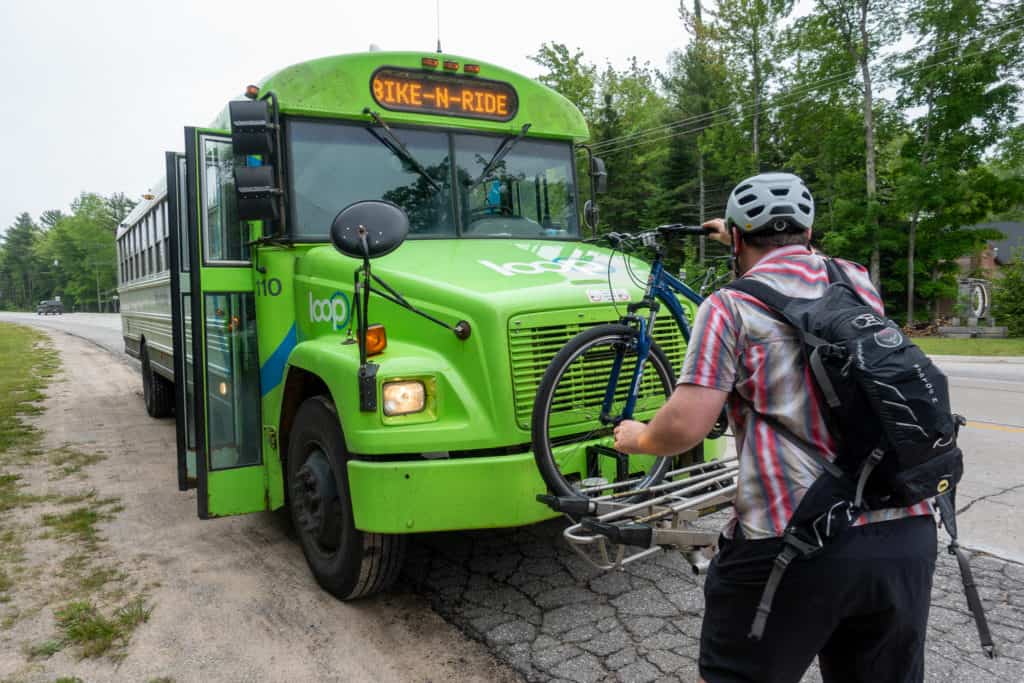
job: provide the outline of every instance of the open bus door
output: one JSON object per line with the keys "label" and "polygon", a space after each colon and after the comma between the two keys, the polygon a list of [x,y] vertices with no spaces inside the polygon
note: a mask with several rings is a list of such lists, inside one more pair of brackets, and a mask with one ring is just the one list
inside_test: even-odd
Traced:
{"label": "open bus door", "polygon": [[202,519],[268,509],[266,476],[261,449],[262,436],[255,300],[247,223],[238,221],[231,138],[222,131],[185,128],[185,155],[169,153],[166,158],[170,216],[173,228],[171,272],[176,404],[178,419],[178,488],[197,488],[198,515]]}

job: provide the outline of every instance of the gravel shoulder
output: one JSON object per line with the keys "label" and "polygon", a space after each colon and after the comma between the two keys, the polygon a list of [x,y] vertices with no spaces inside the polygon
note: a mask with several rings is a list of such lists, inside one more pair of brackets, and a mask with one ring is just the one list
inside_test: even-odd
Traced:
{"label": "gravel shoulder", "polygon": [[515,681],[519,676],[493,658],[481,644],[470,640],[432,611],[425,597],[399,592],[354,603],[341,603],[318,588],[308,571],[285,514],[269,513],[209,521],[197,520],[195,492],[179,493],[175,476],[175,436],[173,420],[153,420],[144,413],[139,373],[94,345],[66,334],[48,333],[64,364],[63,374],[48,388],[44,414],[34,420],[45,428],[44,448],[71,447],[108,456],[83,470],[80,486],[94,488],[99,496],[119,496],[123,511],[97,526],[107,549],[129,568],[135,584],[146,586],[152,613],[134,634],[122,659],[101,658],[80,660],[71,652],[60,652],[40,662],[26,662],[13,652],[40,637],[18,629],[38,630],[38,619],[17,623],[3,637],[14,648],[0,659],[0,679],[52,681],[55,676],[72,674],[86,681],[142,681],[165,677],[177,682],[220,680],[244,681],[361,680],[390,681]]}

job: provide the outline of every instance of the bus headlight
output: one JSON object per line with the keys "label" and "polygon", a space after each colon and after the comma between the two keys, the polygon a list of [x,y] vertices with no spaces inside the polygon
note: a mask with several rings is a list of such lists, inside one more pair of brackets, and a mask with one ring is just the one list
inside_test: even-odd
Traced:
{"label": "bus headlight", "polygon": [[426,393],[424,383],[417,380],[401,381],[384,383],[382,388],[383,400],[383,411],[385,416],[397,416],[420,412],[424,410],[426,403]]}

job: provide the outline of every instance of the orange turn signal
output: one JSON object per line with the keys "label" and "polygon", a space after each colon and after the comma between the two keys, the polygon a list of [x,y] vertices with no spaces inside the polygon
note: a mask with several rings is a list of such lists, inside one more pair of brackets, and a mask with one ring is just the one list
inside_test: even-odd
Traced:
{"label": "orange turn signal", "polygon": [[382,352],[386,349],[387,343],[386,331],[382,324],[373,324],[368,326],[366,333],[366,351],[368,356],[376,355]]}
{"label": "orange turn signal", "polygon": [[253,85],[249,84],[251,85],[246,86],[245,95],[247,98],[255,100],[259,94],[259,88],[257,85]]}

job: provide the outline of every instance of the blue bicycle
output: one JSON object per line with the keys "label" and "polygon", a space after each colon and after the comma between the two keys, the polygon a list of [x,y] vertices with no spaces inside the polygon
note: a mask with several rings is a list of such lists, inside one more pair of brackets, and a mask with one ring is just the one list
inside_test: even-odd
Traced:
{"label": "blue bicycle", "polygon": [[[668,357],[653,338],[655,322],[661,308],[667,308],[688,344],[691,328],[677,294],[699,306],[703,297],[664,269],[663,260],[669,244],[675,239],[709,234],[705,228],[680,225],[667,225],[639,234],[610,233],[604,236],[614,251],[626,252],[641,245],[655,251],[642,300],[629,304],[619,323],[599,324],[576,335],[553,357],[539,384],[532,413],[532,444],[537,466],[552,495],[575,500],[612,494],[622,502],[639,500],[666,475],[674,461],[670,458],[624,454],[612,449],[614,426],[626,419],[649,420],[673,392],[676,377]],[[720,436],[725,429],[724,414],[712,435]]]}

